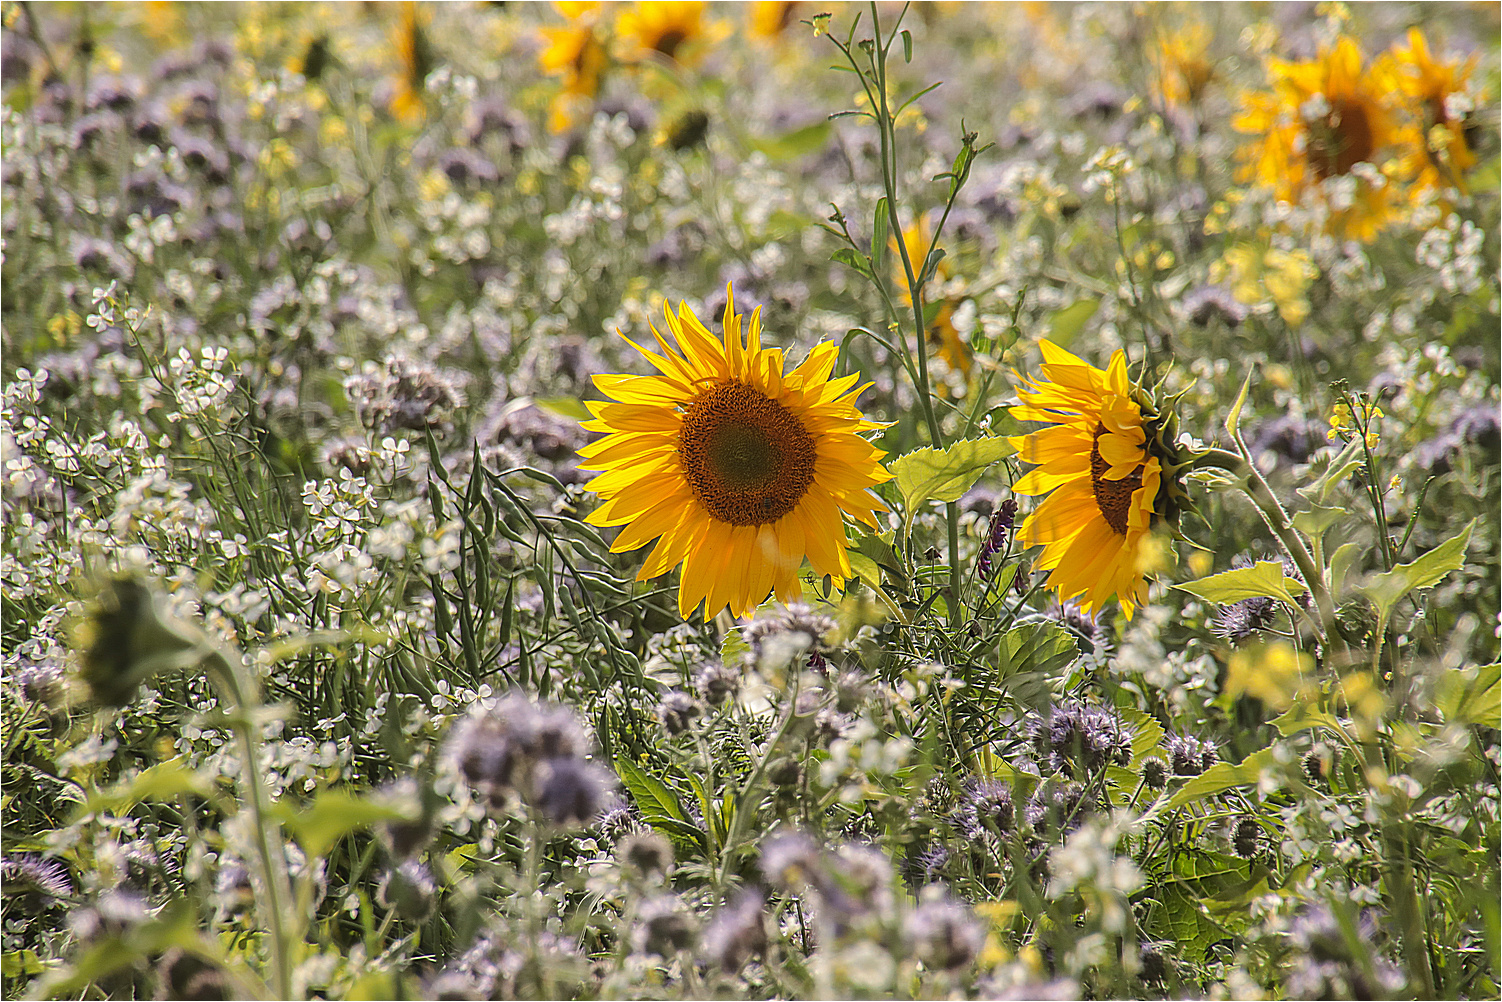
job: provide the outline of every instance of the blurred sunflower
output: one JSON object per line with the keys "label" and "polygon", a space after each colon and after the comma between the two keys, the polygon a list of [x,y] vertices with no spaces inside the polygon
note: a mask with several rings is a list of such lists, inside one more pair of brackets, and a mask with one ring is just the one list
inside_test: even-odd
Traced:
{"label": "blurred sunflower", "polygon": [[768,42],[777,40],[785,29],[794,23],[797,3],[792,0],[756,0],[750,4],[749,33],[754,38]]}
{"label": "blurred sunflower", "polygon": [[[927,336],[937,355],[952,370],[961,374],[967,388],[972,367],[972,352],[952,322],[954,312],[963,300],[959,295],[938,300],[938,306],[927,326]],[[933,236],[926,217],[920,217],[916,223],[902,231],[903,244],[914,269],[921,272]],[[902,303],[911,309],[912,298],[908,289],[907,276],[899,255],[895,238],[889,238],[889,247],[893,253],[892,278]],[[947,261],[941,259],[930,280],[942,284],[951,276]]]}
{"label": "blurred sunflower", "polygon": [[629,61],[638,61],[655,53],[682,65],[690,65],[702,55],[705,48],[724,37],[728,32],[724,24],[704,19],[706,3],[701,0],[637,0],[618,15],[615,31],[625,47],[623,58]]}
{"label": "blurred sunflower", "polygon": [[655,376],[611,375],[594,377],[597,386],[614,400],[587,404],[595,418],[582,426],[606,435],[581,449],[582,468],[601,472],[587,485],[605,500],[586,520],[596,526],[624,525],[611,552],[633,550],[656,538],[658,542],[636,578],[652,579],[683,563],[678,609],[685,619],[702,603],[706,620],[728,605],[733,615],[745,615],[773,592],[785,602],[801,594],[798,571],[806,555],[815,573],[843,579],[851,576],[841,512],[875,528],[874,512],[886,508],[868,489],[891,478],[878,461],[885,454],[860,436],[882,426],[864,419],[855,406],[857,374],[830,380],[839,349],[822,341],[796,369],[785,374],[782,349],[761,347],[759,310],[752,314],[743,341],[741,316],[734,312],[733,290],[727,289],[723,338],[717,340],[683,303],[676,317],[665,307],[667,326],[678,346],[676,353],[654,326],[653,333],[664,354],[653,354],[628,339],[659,371]]}
{"label": "blurred sunflower", "polygon": [[574,2],[555,0],[554,8],[570,22],[561,27],[544,27],[540,29],[547,46],[539,53],[539,64],[547,75],[562,76],[562,88],[550,105],[549,128],[555,132],[564,131],[578,120],[581,109],[592,104],[599,91],[601,79],[608,64],[606,47],[598,32],[599,4],[595,2]]}
{"label": "blurred sunflower", "polygon": [[1302,62],[1269,59],[1270,90],[1242,94],[1243,111],[1232,120],[1234,128],[1258,137],[1242,149],[1237,181],[1259,183],[1272,189],[1281,201],[1298,204],[1310,193],[1324,199],[1323,181],[1348,177],[1355,183],[1349,204],[1329,204],[1332,230],[1366,242],[1394,218],[1398,209],[1394,188],[1382,171],[1388,150],[1397,136],[1397,124],[1386,102],[1393,87],[1386,60],[1366,68],[1354,39],[1342,36],[1333,47],[1322,49],[1317,58]]}
{"label": "blurred sunflower", "polygon": [[1129,383],[1124,352],[1118,349],[1104,372],[1048,341],[1042,341],[1044,382],[1018,377],[1028,388],[1018,391],[1023,404],[1009,408],[1014,419],[1049,423],[1053,426],[1011,440],[1023,461],[1037,466],[1013,485],[1015,495],[1048,496],[1028,515],[1017,536],[1022,546],[1043,545],[1036,567],[1051,571],[1047,583],[1062,604],[1074,600],[1083,613],[1092,614],[1114,595],[1129,618],[1148,595],[1144,575],[1159,558],[1162,549],[1152,532],[1155,522],[1175,522],[1183,503],[1176,476],[1181,466],[1174,442],[1177,429],[1172,411],[1160,411],[1149,395]]}
{"label": "blurred sunflower", "polygon": [[1398,91],[1409,101],[1417,135],[1411,135],[1400,161],[1402,176],[1414,183],[1416,195],[1429,190],[1454,188],[1463,193],[1468,192],[1463,173],[1476,165],[1478,159],[1467,139],[1469,102],[1466,85],[1479,60],[1475,54],[1464,60],[1457,56],[1442,63],[1433,57],[1423,34],[1418,28],[1410,28],[1407,47],[1394,46],[1391,52]]}
{"label": "blurred sunflower", "polygon": [[1205,89],[1216,75],[1215,63],[1208,56],[1212,36],[1207,26],[1199,22],[1189,22],[1170,30],[1157,34],[1155,50],[1152,54],[1152,71],[1155,90],[1168,108],[1186,108],[1198,103]]}
{"label": "blurred sunflower", "polygon": [[395,117],[408,124],[420,122],[427,114],[424,94],[426,78],[435,67],[435,56],[427,34],[429,15],[418,3],[408,0],[401,5],[401,12],[392,40],[399,64],[399,71],[393,81],[393,91],[387,107]]}

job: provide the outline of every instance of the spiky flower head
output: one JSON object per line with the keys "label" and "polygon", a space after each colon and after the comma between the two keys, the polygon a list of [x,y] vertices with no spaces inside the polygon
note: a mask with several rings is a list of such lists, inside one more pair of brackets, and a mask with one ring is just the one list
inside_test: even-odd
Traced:
{"label": "spiky flower head", "polygon": [[1109,765],[1127,766],[1131,758],[1131,733],[1118,715],[1105,707],[1086,704],[1067,704],[1053,709],[1049,716],[1035,720],[1030,729],[1035,757],[1045,774],[1059,772],[1066,776],[1097,773]]}
{"label": "spiky flower head", "polygon": [[1047,582],[1062,603],[1072,600],[1088,615],[1115,595],[1128,618],[1147,597],[1146,575],[1161,558],[1157,530],[1175,533],[1180,512],[1192,509],[1178,478],[1191,459],[1177,446],[1177,417],[1169,405],[1158,401],[1158,391],[1129,380],[1125,352],[1117,350],[1106,370],[1097,369],[1070,352],[1041,340],[1043,379],[1036,381],[1018,375],[1020,405],[1010,408],[1014,419],[1048,423],[1050,427],[1010,439],[1024,462],[1037,466],[1013,485],[1013,493],[1028,496],[1049,495],[1026,518],[1016,538],[1022,546],[1043,545],[1043,552],[1034,566],[1051,572]]}

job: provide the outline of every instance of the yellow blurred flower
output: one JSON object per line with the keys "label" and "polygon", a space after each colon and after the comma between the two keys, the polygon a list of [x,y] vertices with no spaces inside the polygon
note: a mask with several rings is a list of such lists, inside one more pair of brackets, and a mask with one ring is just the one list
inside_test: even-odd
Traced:
{"label": "yellow blurred flower", "polygon": [[541,34],[547,45],[539,55],[539,63],[545,74],[562,77],[562,87],[550,106],[549,127],[554,132],[564,131],[577,122],[583,109],[591,106],[599,91],[601,79],[608,64],[606,45],[599,32],[599,4],[591,2],[555,2],[554,7],[570,22],[562,27],[542,27]]}
{"label": "yellow blurred flower", "polygon": [[1226,689],[1227,695],[1234,697],[1244,694],[1257,698],[1270,710],[1280,712],[1289,708],[1299,696],[1304,687],[1306,676],[1312,675],[1315,665],[1312,657],[1296,650],[1288,643],[1280,641],[1275,643],[1238,648],[1231,656],[1228,666]]}
{"label": "yellow blurred flower", "polygon": [[1229,281],[1233,296],[1241,303],[1254,306],[1271,301],[1286,323],[1296,327],[1308,316],[1311,307],[1306,294],[1310,285],[1319,274],[1308,253],[1299,250],[1287,251],[1274,248],[1261,248],[1251,244],[1238,244],[1228,248],[1212,270],[1212,281]]}
{"label": "yellow blurred flower", "polygon": [[794,14],[798,4],[792,0],[756,0],[750,4],[749,25],[749,32],[752,37],[764,41],[774,41],[779,38],[784,30],[798,20]]}
{"label": "yellow blurred flower", "polygon": [[623,45],[622,58],[628,61],[641,61],[655,53],[681,65],[692,65],[702,58],[707,48],[728,35],[728,25],[704,18],[706,4],[700,0],[637,0],[618,15],[614,29]]}
{"label": "yellow blurred flower", "polygon": [[1180,27],[1159,34],[1151,57],[1154,88],[1167,107],[1184,108],[1197,103],[1216,73],[1215,62],[1208,57],[1212,33],[1202,22],[1188,22]]}
{"label": "yellow blurred flower", "polygon": [[1435,189],[1456,189],[1463,194],[1468,191],[1463,174],[1478,162],[1467,140],[1469,102],[1466,85],[1480,58],[1474,54],[1466,60],[1456,55],[1443,62],[1435,59],[1421,30],[1410,28],[1407,47],[1395,46],[1391,51],[1396,85],[1412,116],[1412,124],[1405,131],[1405,149],[1400,159],[1402,176],[1413,183],[1416,195]]}
{"label": "yellow blurred flower", "polygon": [[[1398,136],[1398,124],[1386,102],[1394,87],[1391,59],[1384,58],[1367,67],[1353,38],[1342,36],[1333,47],[1324,48],[1313,61],[1267,60],[1270,90],[1244,92],[1242,98],[1243,111],[1232,119],[1233,127],[1257,137],[1241,149],[1237,181],[1257,183],[1273,190],[1280,201],[1301,205],[1309,197],[1324,203],[1329,212],[1328,228],[1343,237],[1367,241],[1395,218],[1400,205],[1383,167],[1392,167],[1391,148]],[[1346,177],[1355,185],[1349,199],[1332,200],[1325,182]]]}
{"label": "yellow blurred flower", "polygon": [[426,118],[425,82],[428,75],[435,67],[435,56],[426,30],[431,16],[420,4],[408,0],[401,5],[401,13],[392,40],[399,64],[399,71],[393,82],[394,89],[387,108],[398,119],[408,124],[415,124]]}

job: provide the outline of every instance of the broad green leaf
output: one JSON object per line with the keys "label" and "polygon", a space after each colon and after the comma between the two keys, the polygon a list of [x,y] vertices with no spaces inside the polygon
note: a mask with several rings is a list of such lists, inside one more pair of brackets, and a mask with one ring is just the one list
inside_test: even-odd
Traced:
{"label": "broad green leaf", "polygon": [[1168,800],[1163,810],[1173,810],[1232,788],[1258,784],[1263,771],[1275,767],[1276,761],[1273,748],[1265,748],[1249,755],[1239,763],[1221,762],[1200,775],[1191,779]]}
{"label": "broad green leaf", "polygon": [[87,802],[90,812],[117,811],[145,801],[159,802],[175,800],[186,793],[205,799],[213,799],[217,793],[208,777],[188,767],[182,758],[177,757],[150,767],[131,779],[112,788],[89,797]]}
{"label": "broad green leaf", "polygon": [[1175,586],[1204,600],[1219,604],[1228,604],[1256,597],[1266,597],[1293,604],[1296,597],[1307,591],[1302,582],[1286,576],[1282,563],[1271,561],[1260,561],[1253,566],[1234,569]]}
{"label": "broad green leaf", "polygon": [[667,834],[676,847],[685,852],[700,852],[708,845],[705,833],[689,822],[677,796],[666,785],[627,759],[618,759],[615,764],[617,773],[632,796],[646,821],[653,827]]}
{"label": "broad green leaf", "polygon": [[1291,520],[1292,525],[1311,540],[1319,540],[1332,524],[1346,513],[1344,509],[1329,507],[1313,504],[1310,509],[1296,513]]}
{"label": "broad green leaf", "polygon": [[721,644],[721,663],[727,666],[733,666],[739,663],[744,656],[749,653],[750,648],[743,638],[739,628],[731,628],[726,633]]}
{"label": "broad green leaf", "polygon": [[356,829],[376,822],[410,820],[409,814],[396,804],[364,798],[342,790],[324,790],[316,796],[311,807],[293,816],[289,821],[289,826],[310,859],[322,857],[340,838]]}
{"label": "broad green leaf", "polygon": [[833,252],[831,257],[834,261],[845,264],[863,276],[869,277],[873,275],[869,261],[865,256],[848,247],[842,247]]}
{"label": "broad green leaf", "polygon": [[816,152],[823,148],[830,134],[831,126],[828,121],[820,121],[813,124],[772,137],[750,139],[749,145],[775,161],[785,161]]}
{"label": "broad green leaf", "polygon": [[872,589],[878,591],[881,587],[881,575],[879,566],[870,558],[855,550],[848,550],[847,555],[854,575]]}
{"label": "broad green leaf", "polygon": [[18,978],[22,976],[32,976],[42,973],[44,967],[34,950],[23,950],[7,952],[0,956],[0,971],[6,978]]}
{"label": "broad green leaf", "polygon": [[1304,701],[1295,701],[1288,710],[1271,722],[1283,736],[1321,726],[1337,732],[1343,731],[1338,718],[1325,711],[1313,709]]}
{"label": "broad green leaf", "polygon": [[1331,557],[1329,563],[1329,571],[1330,593],[1339,599],[1345,591],[1350,572],[1365,551],[1358,543],[1349,542],[1340,546]]}
{"label": "broad green leaf", "polygon": [[578,421],[588,420],[591,416],[583,401],[572,397],[545,397],[543,398],[534,398],[532,402],[541,409],[551,412],[562,417]]}
{"label": "broad green leaf", "polygon": [[1346,445],[1330,462],[1324,473],[1314,483],[1298,489],[1299,493],[1316,504],[1325,505],[1330,492],[1342,482],[1354,469],[1364,462],[1363,442],[1359,436]]}
{"label": "broad green leaf", "polygon": [[1013,446],[1003,437],[959,440],[942,452],[927,446],[893,460],[889,466],[904,500],[905,515],[904,536],[909,533],[918,507],[931,500],[950,502],[958,500],[976,481],[988,466],[1016,452]]}
{"label": "broad green leaf", "polygon": [[1050,331],[1049,340],[1060,347],[1067,347],[1090,319],[1096,314],[1100,304],[1099,299],[1082,299],[1052,312],[1049,321]]}
{"label": "broad green leaf", "polygon": [[1433,686],[1433,705],[1447,721],[1474,724],[1495,729],[1502,728],[1502,696],[1499,692],[1499,677],[1502,667],[1496,663],[1481,667],[1447,670],[1435,679]]}
{"label": "broad green leaf", "polygon": [[1461,568],[1476,520],[1474,518],[1462,531],[1411,562],[1399,565],[1390,571],[1369,576],[1360,590],[1372,601],[1378,612],[1379,623],[1385,624],[1390,613],[1399,600],[1412,591],[1433,586],[1451,572]]}
{"label": "broad green leaf", "polygon": [[1118,708],[1119,715],[1133,728],[1132,751],[1131,763],[1135,767],[1139,767],[1143,759],[1153,754],[1160,746],[1164,733],[1162,726],[1156,718],[1132,707]]}

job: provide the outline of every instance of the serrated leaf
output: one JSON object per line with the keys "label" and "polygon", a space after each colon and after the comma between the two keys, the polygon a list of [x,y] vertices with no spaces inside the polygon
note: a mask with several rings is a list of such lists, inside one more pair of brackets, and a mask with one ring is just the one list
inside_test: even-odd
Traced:
{"label": "serrated leaf", "polygon": [[1118,708],[1119,715],[1133,728],[1132,751],[1131,763],[1134,768],[1139,767],[1143,759],[1149,756],[1160,747],[1164,732],[1161,724],[1156,718],[1133,707]]}
{"label": "serrated leaf", "polygon": [[1432,699],[1435,707],[1446,721],[1473,724],[1502,730],[1502,697],[1499,693],[1499,677],[1502,673],[1502,667],[1495,663],[1487,666],[1445,671],[1434,680]]}
{"label": "serrated leaf", "polygon": [[1274,767],[1276,760],[1273,748],[1265,748],[1249,755],[1239,763],[1220,762],[1202,774],[1191,779],[1168,800],[1163,809],[1173,810],[1232,788],[1258,784],[1263,770]]}
{"label": "serrated leaf", "polygon": [[722,641],[720,655],[721,663],[727,666],[733,666],[737,664],[750,652],[750,648],[743,638],[739,628],[732,628],[727,631]]}
{"label": "serrated leaf", "polygon": [[1415,590],[1431,587],[1463,565],[1466,550],[1476,522],[1474,518],[1462,531],[1409,563],[1399,565],[1390,571],[1372,575],[1360,589],[1377,607],[1379,623],[1385,624],[1392,609],[1404,596]]}
{"label": "serrated leaf", "polygon": [[408,813],[395,804],[375,801],[340,790],[325,790],[317,794],[312,805],[289,819],[287,824],[310,859],[321,858],[343,836],[357,829],[373,823],[397,820],[410,820]]}
{"label": "serrated leaf", "polygon": [[869,557],[864,554],[854,550],[847,550],[847,557],[854,575],[873,590],[879,590],[881,586],[881,574],[879,566]]}
{"label": "serrated leaf", "polygon": [[687,820],[687,815],[682,808],[676,795],[663,783],[627,759],[618,759],[615,764],[617,774],[633,797],[645,817],[658,816],[683,822]]}
{"label": "serrated leaf", "polygon": [[1076,336],[1097,311],[1100,304],[1100,299],[1082,299],[1052,312],[1049,321],[1050,334],[1049,340],[1060,347],[1067,348]]}
{"label": "serrated leaf", "polygon": [[1174,586],[1207,601],[1219,604],[1228,604],[1256,597],[1266,597],[1293,604],[1296,596],[1303,594],[1307,590],[1301,581],[1287,576],[1281,563],[1272,561],[1260,561],[1250,567],[1233,569]]}
{"label": "serrated leaf", "polygon": [[1297,489],[1299,493],[1316,504],[1325,505],[1330,492],[1347,478],[1348,474],[1364,462],[1363,443],[1359,436],[1346,445],[1330,462],[1324,473],[1314,483]]}
{"label": "serrated leaf", "polygon": [[949,502],[958,500],[991,464],[1015,453],[1015,448],[1003,437],[959,440],[942,452],[927,446],[893,460],[889,466],[904,501],[904,538],[908,535],[918,507],[931,500]]}

